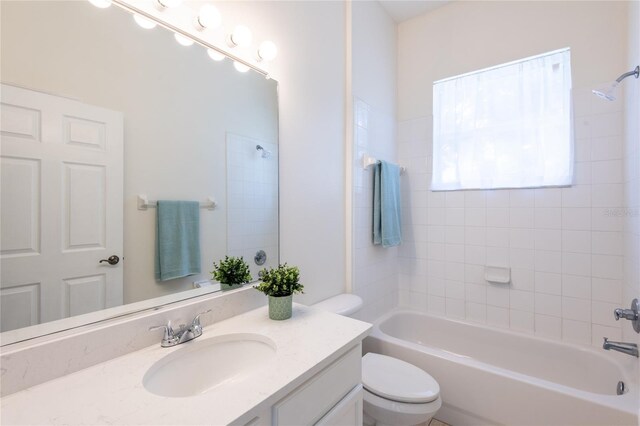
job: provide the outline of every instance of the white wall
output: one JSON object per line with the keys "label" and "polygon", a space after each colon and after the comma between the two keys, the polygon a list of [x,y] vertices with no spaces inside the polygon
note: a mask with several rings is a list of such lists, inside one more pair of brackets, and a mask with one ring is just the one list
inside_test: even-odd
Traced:
{"label": "white wall", "polygon": [[[624,168],[624,180],[625,184],[623,216],[624,220],[624,236],[625,258],[623,298],[623,305],[626,309],[633,298],[640,298],[640,80],[629,78],[624,81],[625,109],[624,113],[625,123]],[[640,64],[640,2],[630,2],[628,16],[628,31],[627,64],[626,70],[631,70]],[[640,345],[640,335],[633,330],[629,321],[622,325],[624,341],[634,341]]]}
{"label": "white wall", "polygon": [[[623,2],[454,2],[430,13],[402,23],[399,27],[398,77],[400,162],[408,164],[409,172],[405,182],[410,198],[404,219],[406,234],[413,236],[413,241],[400,249],[400,304],[425,311],[578,343],[600,345],[603,337],[621,338],[621,323],[613,320],[612,310],[622,303],[623,274],[622,221],[615,213],[623,204],[622,147],[623,143],[622,102],[604,102],[591,94],[590,89],[615,78],[626,68],[627,4]],[[576,185],[566,189],[430,192],[432,81],[564,47],[571,47],[575,110],[576,157]],[[483,278],[484,264],[511,266],[513,277],[509,287],[490,286]]]}
{"label": "white wall", "polygon": [[351,67],[351,82],[353,102],[353,153],[352,170],[353,214],[352,218],[353,254],[353,291],[364,299],[364,306],[358,317],[371,322],[397,304],[397,248],[383,248],[372,244],[373,169],[363,170],[361,157],[366,154],[397,163],[396,124],[396,38],[396,24],[377,1],[351,2]]}
{"label": "white wall", "polygon": [[[267,67],[272,77],[279,81],[280,209],[280,237],[281,261],[301,267],[301,280],[305,285],[305,295],[296,296],[296,302],[312,303],[345,291],[345,190],[344,186],[345,44],[345,5],[340,2],[308,1],[224,1],[215,3],[222,15],[224,28],[197,34],[205,39],[218,44],[237,23],[247,25],[254,34],[253,50],[262,40],[271,39],[278,47],[278,57]],[[134,4],[156,14],[172,24],[193,32],[192,21],[193,14],[176,11],[156,12],[145,1],[129,0]],[[205,1],[187,1],[187,5],[194,11]],[[253,57],[252,51],[241,52],[243,57]]]}

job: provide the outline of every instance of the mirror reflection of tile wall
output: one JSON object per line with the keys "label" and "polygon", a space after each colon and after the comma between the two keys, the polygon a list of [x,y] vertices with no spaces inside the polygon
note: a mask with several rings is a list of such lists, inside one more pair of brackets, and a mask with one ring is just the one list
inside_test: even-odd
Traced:
{"label": "mirror reflection of tile wall", "polygon": [[[278,266],[278,146],[274,144],[227,132],[227,207],[228,211],[227,232],[227,244],[229,256],[243,256],[249,265],[252,277],[258,280],[258,272],[263,268]],[[266,262],[260,266],[253,260],[259,250],[266,252]]]}

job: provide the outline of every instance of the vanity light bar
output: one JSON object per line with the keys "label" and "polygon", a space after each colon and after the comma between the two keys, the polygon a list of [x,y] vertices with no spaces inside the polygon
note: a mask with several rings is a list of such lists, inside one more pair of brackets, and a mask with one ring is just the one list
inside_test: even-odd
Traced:
{"label": "vanity light bar", "polygon": [[268,78],[268,72],[252,63],[245,60],[237,56],[227,52],[199,38],[196,38],[189,33],[181,29],[166,22],[161,21],[154,16],[144,11],[130,5],[121,0],[111,0],[112,4],[113,4],[133,14],[141,15],[142,17],[154,22],[159,26],[164,28],[174,33],[193,40],[197,44],[208,49],[213,50],[230,58],[231,60],[250,68],[254,70]]}

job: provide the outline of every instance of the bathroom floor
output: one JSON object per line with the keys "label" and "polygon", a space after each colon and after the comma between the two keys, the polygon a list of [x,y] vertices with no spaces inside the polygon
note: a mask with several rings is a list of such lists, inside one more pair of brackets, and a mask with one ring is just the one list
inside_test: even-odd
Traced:
{"label": "bathroom floor", "polygon": [[436,419],[432,419],[429,424],[429,426],[451,426],[447,424]]}

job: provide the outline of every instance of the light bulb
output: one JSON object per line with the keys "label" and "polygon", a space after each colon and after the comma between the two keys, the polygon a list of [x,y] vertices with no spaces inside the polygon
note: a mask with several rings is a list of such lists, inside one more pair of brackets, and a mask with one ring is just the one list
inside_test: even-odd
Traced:
{"label": "light bulb", "polygon": [[258,61],[262,60],[269,61],[273,60],[277,55],[278,51],[276,46],[273,42],[269,41],[265,41],[260,44],[258,51]]}
{"label": "light bulb", "polygon": [[156,22],[155,22],[140,15],[136,14],[134,15],[133,15],[135,22],[141,27],[145,29],[152,29],[157,26]]}
{"label": "light bulb", "polygon": [[157,6],[161,9],[173,8],[177,7],[181,5],[183,0],[156,0],[156,2]]}
{"label": "light bulb", "polygon": [[241,25],[235,27],[233,32],[229,38],[230,43],[229,44],[231,48],[236,46],[241,47],[249,47],[252,42],[252,34],[248,27]]}
{"label": "light bulb", "polygon": [[110,5],[111,7],[112,2],[111,0],[88,0],[90,3],[96,7],[101,8],[108,8]]}
{"label": "light bulb", "polygon": [[234,68],[239,72],[243,73],[247,72],[250,68],[250,67],[246,65],[236,61],[234,61]]}
{"label": "light bulb", "polygon": [[218,10],[213,4],[205,3],[200,9],[198,15],[195,20],[196,26],[199,30],[210,29],[214,29],[220,26],[221,22],[221,16]]}
{"label": "light bulb", "polygon": [[224,60],[226,56],[224,54],[212,49],[208,49],[207,52],[208,56],[213,60],[216,61],[220,61]]}
{"label": "light bulb", "polygon": [[194,42],[193,40],[182,35],[177,33],[174,33],[174,37],[175,39],[180,45],[185,46],[191,46]]}

